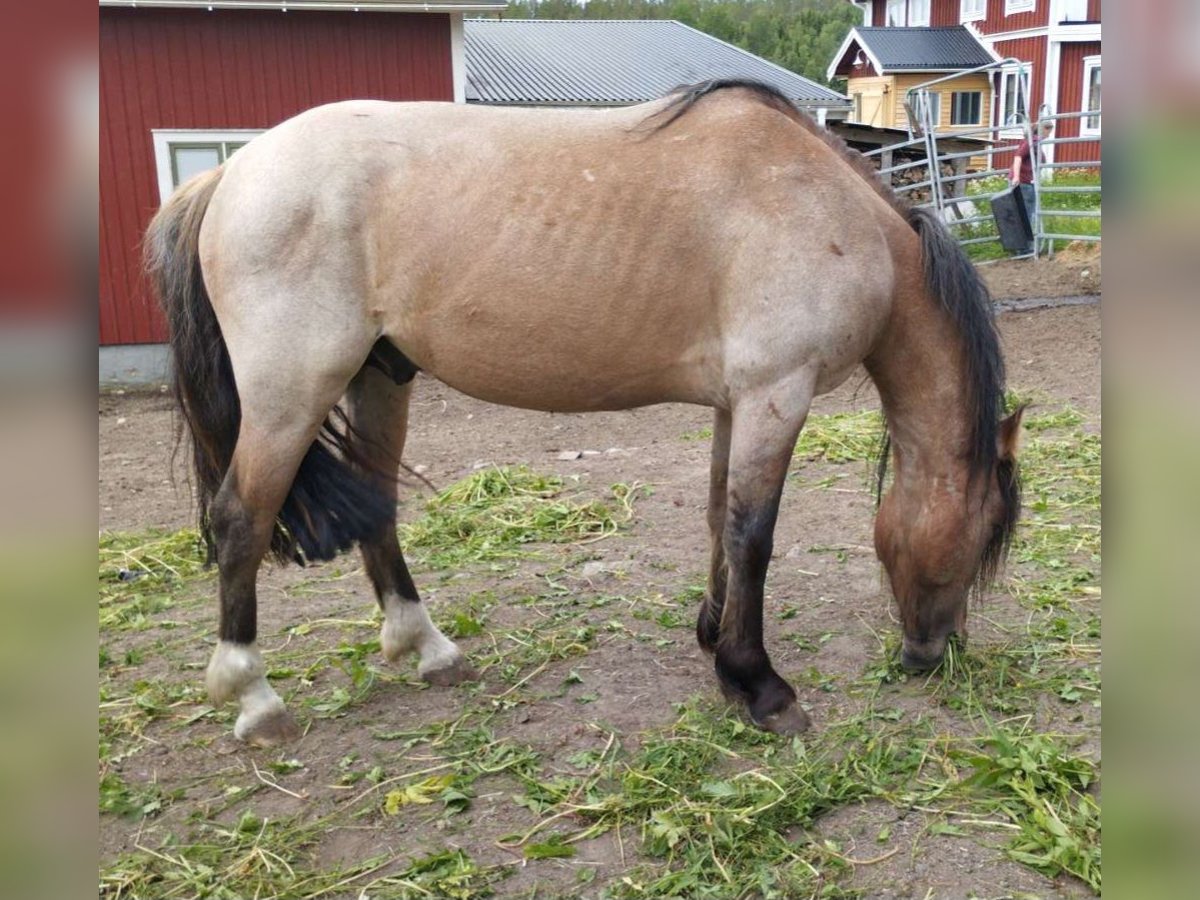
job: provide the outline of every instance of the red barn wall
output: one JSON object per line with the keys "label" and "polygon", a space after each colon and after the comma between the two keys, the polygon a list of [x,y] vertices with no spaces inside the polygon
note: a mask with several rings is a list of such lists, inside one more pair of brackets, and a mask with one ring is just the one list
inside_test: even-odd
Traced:
{"label": "red barn wall", "polygon": [[[1082,106],[1083,76],[1083,58],[1101,55],[1101,44],[1097,42],[1079,42],[1062,44],[1058,96],[1056,100],[1058,113],[1079,112]],[[1055,151],[1055,159],[1062,162],[1085,161],[1095,161],[1100,159],[1100,145],[1098,141],[1088,141],[1083,143],[1059,145]],[[1078,119],[1060,120],[1056,129],[1058,138],[1079,137],[1081,123]]]}
{"label": "red barn wall", "polygon": [[160,203],[151,129],[265,129],[315,105],[351,98],[453,100],[449,15],[441,14],[399,14],[253,10],[129,9],[102,7],[99,15],[100,89],[100,344],[161,342],[166,339],[165,327],[141,277],[139,247],[146,225]]}
{"label": "red barn wall", "polygon": [[994,51],[1002,58],[1014,58],[1032,65],[1030,84],[1029,111],[1031,117],[1035,116],[1043,100],[1047,60],[1047,41],[1045,37],[1033,37],[997,41],[994,46]]}
{"label": "red barn wall", "polygon": [[982,34],[990,34],[1043,27],[1049,24],[1050,0],[1037,0],[1034,10],[1005,15],[1005,0],[988,0],[986,18],[974,23]]}

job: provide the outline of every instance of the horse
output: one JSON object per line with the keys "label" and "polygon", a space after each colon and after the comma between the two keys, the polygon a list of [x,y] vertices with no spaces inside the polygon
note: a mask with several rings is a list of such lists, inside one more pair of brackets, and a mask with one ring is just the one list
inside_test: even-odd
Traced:
{"label": "horse", "polygon": [[294,739],[298,726],[268,681],[256,638],[256,575],[268,551],[283,560],[325,560],[357,544],[383,613],[382,656],[395,665],[416,653],[420,677],[443,686],[477,677],[464,653],[430,621],[397,541],[396,500],[413,378],[418,371],[484,401],[542,411],[617,410],[664,402],[701,404],[714,410],[707,522],[711,545],[707,587],[695,629],[723,690],[764,730],[795,735],[811,725],[792,687],[774,669],[763,644],[763,594],[784,480],[812,399],[837,387],[862,364],[879,391],[886,429],[873,540],[900,613],[903,665],[923,671],[938,666],[951,634],[965,635],[969,595],[992,579],[1005,556],[1021,506],[1016,451],[1022,411],[1004,419],[1004,364],[986,285],[936,215],[898,202],[866,162],[776,91],[759,83],[722,79],[682,88],[648,104],[612,109],[517,109],[358,100],[315,107],[259,135],[222,165],[187,182],[156,212],[145,237],[145,265],[170,325],[175,397],[190,434],[201,527],[219,571],[220,628],[205,678],[212,703],[239,702],[234,736],[263,747]]}

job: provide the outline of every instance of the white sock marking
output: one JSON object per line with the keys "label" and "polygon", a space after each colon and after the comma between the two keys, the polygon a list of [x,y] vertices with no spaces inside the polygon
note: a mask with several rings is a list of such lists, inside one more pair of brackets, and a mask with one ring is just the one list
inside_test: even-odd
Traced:
{"label": "white sock marking", "polygon": [[214,652],[206,672],[206,683],[210,699],[217,706],[231,699],[237,699],[241,711],[234,728],[235,736],[242,740],[262,719],[285,710],[283,702],[266,680],[264,664],[257,643],[243,644],[221,641]]}
{"label": "white sock marking", "polygon": [[443,670],[456,663],[463,656],[456,645],[440,631],[430,618],[423,603],[410,601],[397,597],[388,597],[384,606],[385,617],[381,632],[381,644],[386,659],[392,663],[399,663],[405,654],[416,651],[420,657],[419,674]]}

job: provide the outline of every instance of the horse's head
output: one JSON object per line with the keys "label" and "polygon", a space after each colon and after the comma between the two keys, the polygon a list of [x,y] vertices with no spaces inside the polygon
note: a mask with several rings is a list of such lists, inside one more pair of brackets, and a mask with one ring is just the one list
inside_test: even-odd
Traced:
{"label": "horse's head", "polygon": [[1020,509],[1020,493],[1016,457],[1022,409],[1000,422],[995,455],[981,472],[964,461],[950,473],[923,471],[920,461],[897,459],[895,483],[881,501],[875,528],[875,548],[886,569],[898,605],[903,632],[902,664],[910,670],[934,669],[941,661],[951,634],[965,635],[968,601],[973,588],[988,583],[1005,556]]}

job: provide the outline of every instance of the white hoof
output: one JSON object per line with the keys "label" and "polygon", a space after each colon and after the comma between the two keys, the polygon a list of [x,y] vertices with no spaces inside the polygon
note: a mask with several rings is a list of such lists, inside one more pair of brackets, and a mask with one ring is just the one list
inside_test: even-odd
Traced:
{"label": "white hoof", "polygon": [[267,681],[261,654],[256,644],[244,645],[221,641],[214,653],[206,672],[206,683],[210,699],[216,707],[232,699],[237,699],[240,710],[234,729],[234,737],[257,746],[274,746],[294,739],[299,736],[300,730],[281,699]]}
{"label": "white hoof", "polygon": [[381,646],[384,657],[390,664],[397,665],[409,654],[415,652],[419,654],[418,674],[425,680],[434,684],[456,684],[474,677],[474,671],[457,646],[436,627],[423,604],[398,598],[390,598],[385,605],[385,618],[381,631]]}

